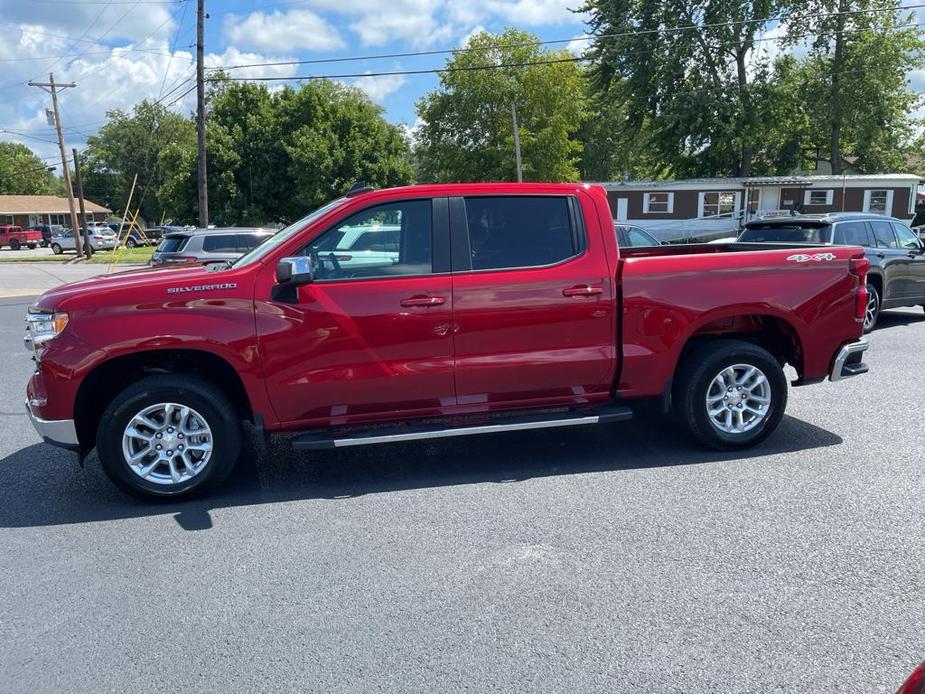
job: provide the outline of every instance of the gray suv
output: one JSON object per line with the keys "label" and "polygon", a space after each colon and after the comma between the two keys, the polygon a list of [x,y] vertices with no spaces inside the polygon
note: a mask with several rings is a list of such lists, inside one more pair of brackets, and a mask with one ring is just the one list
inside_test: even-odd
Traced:
{"label": "gray suv", "polygon": [[198,229],[168,233],[162,237],[150,261],[153,266],[179,263],[196,262],[208,263],[217,262],[232,262],[273,235],[275,231],[267,229],[229,227],[231,228]]}

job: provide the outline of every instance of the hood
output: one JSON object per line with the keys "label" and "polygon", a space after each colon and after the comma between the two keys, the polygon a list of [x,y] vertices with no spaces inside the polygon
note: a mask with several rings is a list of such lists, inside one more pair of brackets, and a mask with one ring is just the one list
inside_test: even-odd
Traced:
{"label": "hood", "polygon": [[125,303],[126,292],[136,296],[165,295],[166,288],[187,283],[195,283],[207,278],[220,282],[227,272],[210,272],[204,265],[191,263],[162,267],[147,267],[101,275],[56,287],[43,293],[35,302],[34,306],[48,310],[67,309],[78,301],[83,305],[90,307],[109,305],[108,297],[114,295],[120,296],[119,303]]}

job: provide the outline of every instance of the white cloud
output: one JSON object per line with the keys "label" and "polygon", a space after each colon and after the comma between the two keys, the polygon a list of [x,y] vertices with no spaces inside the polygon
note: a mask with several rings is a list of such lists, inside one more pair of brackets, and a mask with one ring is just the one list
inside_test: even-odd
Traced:
{"label": "white cloud", "polygon": [[406,82],[405,76],[401,75],[389,75],[371,76],[359,78],[354,81],[354,85],[360,88],[369,96],[371,100],[381,105],[387,96],[399,90]]}
{"label": "white cloud", "polygon": [[318,15],[308,10],[293,10],[286,12],[275,11],[271,14],[260,12],[254,12],[244,18],[232,14],[224,21],[224,36],[229,43],[245,48],[253,48],[270,51],[291,51],[295,50],[318,51],[336,50],[344,47],[344,43],[336,29]]}
{"label": "white cloud", "polygon": [[30,25],[44,32],[66,37],[76,41],[76,48],[82,49],[94,41],[120,39],[139,40],[166,37],[177,28],[167,4],[146,3],[130,4],[95,4],[75,2],[67,3],[37,3],[18,0],[0,0],[0,14],[5,24],[15,24]]}
{"label": "white cloud", "polygon": [[460,39],[459,43],[459,47],[464,47],[467,45],[471,38],[487,30],[483,25],[479,24],[470,30]]}
{"label": "white cloud", "polygon": [[568,52],[577,57],[582,57],[586,51],[590,43],[586,35],[580,35],[568,42],[565,47]]}

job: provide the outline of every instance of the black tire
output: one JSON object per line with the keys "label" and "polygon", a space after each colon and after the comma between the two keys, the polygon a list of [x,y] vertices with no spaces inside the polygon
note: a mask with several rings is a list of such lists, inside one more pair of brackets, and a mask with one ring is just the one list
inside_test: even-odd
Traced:
{"label": "black tire", "polygon": [[[879,316],[881,304],[881,298],[875,286],[869,283],[866,286],[869,296],[869,302],[865,313],[864,330],[865,335],[872,332],[877,323]],[[872,317],[869,316],[872,312]]]}
{"label": "black tire", "polygon": [[130,237],[124,242],[126,247],[131,249],[136,247],[137,243],[134,238]]}
{"label": "black tire", "polygon": [[16,239],[11,239],[10,244],[10,248],[14,251],[18,251],[21,247],[21,246],[20,242]]}
{"label": "black tire", "polygon": [[[97,432],[96,446],[103,470],[120,489],[134,496],[149,500],[170,500],[198,495],[215,488],[224,481],[233,469],[241,450],[241,422],[234,406],[220,389],[198,376],[168,374],[149,376],[129,386],[112,401],[102,415]],[[175,403],[190,407],[202,416],[212,432],[212,455],[200,472],[185,481],[169,484],[159,484],[143,478],[130,468],[122,448],[123,433],[134,416],[148,407],[161,403]]]}
{"label": "black tire", "polygon": [[30,250],[34,250],[36,248],[36,244],[32,243],[31,243],[27,245]]}
{"label": "black tire", "polygon": [[57,243],[52,243],[51,246],[52,251],[54,255],[60,255],[64,252],[63,251],[62,247]]}
{"label": "black tire", "polygon": [[[680,425],[686,434],[702,445],[719,450],[734,450],[754,445],[768,437],[779,425],[786,407],[788,391],[786,378],[781,365],[766,349],[748,342],[732,339],[719,339],[708,342],[691,352],[684,360],[680,367],[673,387],[672,400],[674,411]],[[734,365],[754,366],[764,373],[770,390],[770,400],[763,418],[749,430],[738,433],[727,433],[714,424],[707,410],[707,397],[714,379],[725,369]]]}

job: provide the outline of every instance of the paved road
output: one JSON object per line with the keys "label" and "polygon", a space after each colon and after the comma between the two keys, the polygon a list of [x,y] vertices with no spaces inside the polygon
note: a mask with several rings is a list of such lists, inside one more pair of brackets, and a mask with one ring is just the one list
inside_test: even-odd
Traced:
{"label": "paved road", "polygon": [[925,313],[910,310],[885,315],[869,357],[873,372],[864,378],[792,391],[789,415],[773,439],[742,457],[694,449],[660,422],[640,422],[597,429],[545,431],[294,455],[280,444],[267,460],[242,466],[219,496],[206,501],[150,506],[125,498],[106,481],[93,457],[82,471],[67,454],[39,443],[19,409],[30,360],[20,348],[21,315],[28,300],[0,299],[0,541],[0,692],[311,691],[892,692],[925,653],[925,422],[923,418]]}
{"label": "paved road", "polygon": [[[0,299],[36,295],[63,283],[77,281],[107,273],[109,266],[104,264],[90,263],[69,264],[62,262],[25,262],[21,263],[3,262],[0,265]],[[114,268],[114,272],[128,270],[143,266],[127,264],[120,264]]]}

